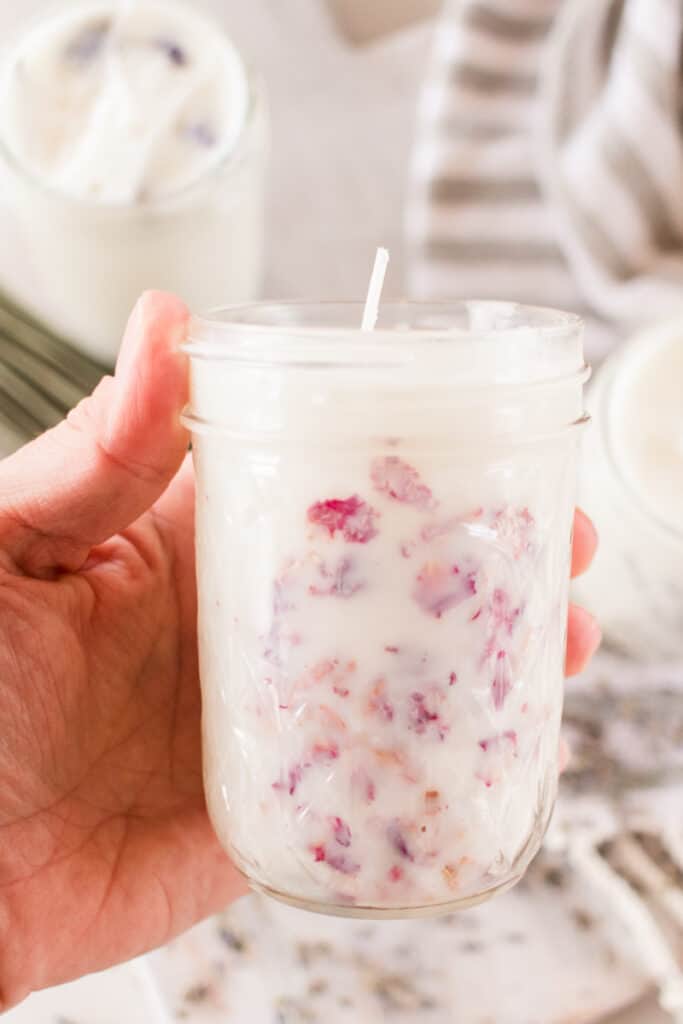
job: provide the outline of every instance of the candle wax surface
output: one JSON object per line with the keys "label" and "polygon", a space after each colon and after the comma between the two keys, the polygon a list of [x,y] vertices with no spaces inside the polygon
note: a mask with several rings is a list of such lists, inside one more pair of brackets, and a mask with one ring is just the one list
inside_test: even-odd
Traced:
{"label": "candle wax surface", "polygon": [[136,3],[94,2],[78,3],[37,24],[16,46],[5,69],[0,90],[0,112],[5,144],[20,167],[45,185],[75,198],[107,203],[141,203],[166,198],[193,184],[233,150],[244,126],[248,100],[247,80],[239,55],[216,26],[183,3],[140,0]]}

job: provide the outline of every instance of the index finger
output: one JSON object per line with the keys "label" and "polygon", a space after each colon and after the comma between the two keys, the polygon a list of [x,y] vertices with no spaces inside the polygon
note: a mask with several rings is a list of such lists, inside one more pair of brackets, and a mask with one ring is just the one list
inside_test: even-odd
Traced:
{"label": "index finger", "polygon": [[593,561],[598,545],[598,534],[592,522],[581,509],[576,509],[573,532],[573,542],[571,566],[571,576],[576,577],[587,571]]}

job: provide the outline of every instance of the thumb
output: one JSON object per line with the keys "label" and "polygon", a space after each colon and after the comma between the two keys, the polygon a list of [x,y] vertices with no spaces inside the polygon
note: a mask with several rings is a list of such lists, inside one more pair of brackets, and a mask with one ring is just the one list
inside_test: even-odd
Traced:
{"label": "thumb", "polygon": [[160,497],[179,468],[188,447],[188,436],[180,422],[180,413],[187,397],[187,364],[179,347],[185,335],[189,316],[186,306],[172,296],[150,291],[141,297],[131,316],[114,377],[105,378],[90,397],[86,399],[60,424],[0,464],[0,555],[6,569],[44,577],[81,568],[91,549],[127,527]]}

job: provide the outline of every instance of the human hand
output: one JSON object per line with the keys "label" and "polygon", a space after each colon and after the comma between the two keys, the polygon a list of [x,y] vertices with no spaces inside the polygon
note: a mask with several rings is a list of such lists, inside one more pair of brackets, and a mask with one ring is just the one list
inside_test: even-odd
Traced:
{"label": "human hand", "polygon": [[245,891],[245,886],[217,843],[206,814],[202,789],[193,540],[193,478],[179,413],[187,397],[186,360],[177,348],[186,330],[187,312],[178,300],[155,293],[144,296],[131,317],[115,378],[108,379],[59,426],[0,465],[0,1012],[37,990],[125,960],[163,943]]}
{"label": "human hand", "polygon": [[[163,943],[247,890],[245,885],[219,847],[206,814],[202,787],[193,538],[193,477],[179,415],[187,396],[187,363],[178,348],[187,326],[187,310],[174,298],[150,292],[132,314],[115,379],[107,379],[64,423],[0,465],[0,1012],[34,991],[128,959]],[[567,672],[580,671],[599,642],[599,631],[588,614],[573,608],[569,617]],[[575,523],[573,572],[585,570],[596,548],[595,532],[580,512]]]}

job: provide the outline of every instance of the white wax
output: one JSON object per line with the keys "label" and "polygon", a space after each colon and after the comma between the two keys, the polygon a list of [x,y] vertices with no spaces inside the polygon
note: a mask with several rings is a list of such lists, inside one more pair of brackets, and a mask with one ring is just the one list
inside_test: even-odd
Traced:
{"label": "white wax", "polygon": [[[343,334],[338,340],[302,337],[292,327],[262,335],[223,338],[216,359],[193,359],[193,409],[203,422],[195,438],[201,657],[207,800],[217,834],[255,881],[301,903],[387,910],[465,902],[516,879],[537,847],[552,805],[556,779],[571,518],[573,513],[575,435],[564,429],[581,415],[581,348],[578,336],[566,347],[532,330],[495,337],[461,333],[413,342],[409,333]],[[546,388],[538,378],[544,355],[547,374],[560,377]]]}
{"label": "white wax", "polygon": [[0,196],[8,229],[14,220],[19,244],[12,287],[19,301],[53,328],[108,365],[115,360],[129,313],[142,290],[156,288],[177,293],[195,310],[255,299],[261,288],[263,260],[263,221],[268,132],[267,114],[258,82],[247,76],[240,57],[220,27],[181,0],[86,0],[63,6],[29,30],[9,51],[0,80]]}
{"label": "white wax", "polygon": [[663,325],[633,341],[622,355],[612,388],[608,423],[613,453],[619,469],[651,514],[680,530],[683,524],[683,319]]}
{"label": "white wax", "polygon": [[17,46],[5,71],[0,96],[0,112],[5,142],[15,159],[29,174],[56,190],[81,199],[120,203],[147,202],[172,195],[195,182],[233,150],[245,124],[249,90],[241,59],[227,38],[209,21],[185,5],[168,0],[145,0],[118,4],[112,0],[88,0],[70,7],[37,25]]}

